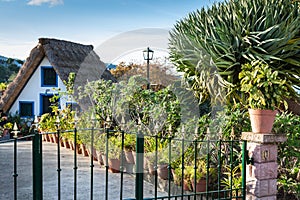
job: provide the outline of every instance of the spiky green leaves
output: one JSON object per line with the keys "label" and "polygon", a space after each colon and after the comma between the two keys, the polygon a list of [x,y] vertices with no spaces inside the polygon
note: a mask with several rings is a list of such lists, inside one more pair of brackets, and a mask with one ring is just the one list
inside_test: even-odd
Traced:
{"label": "spiky green leaves", "polygon": [[[200,76],[205,71],[216,71],[222,77],[224,81],[232,84],[231,90],[240,90],[238,75],[241,71],[241,66],[254,60],[260,60],[265,62],[274,70],[278,71],[281,77],[286,77],[296,88],[300,89],[300,82],[299,78],[300,70],[300,10],[297,2],[293,2],[285,0],[229,0],[229,1],[215,4],[210,8],[199,10],[189,14],[186,18],[179,21],[171,32],[171,36],[169,44],[171,55],[171,59],[176,65],[179,71],[184,72],[187,79],[194,88],[200,88],[207,83],[199,83],[199,79],[193,76]],[[232,95],[235,92],[229,91]]]}
{"label": "spiky green leaves", "polygon": [[285,98],[291,97],[290,96],[289,88],[291,83],[285,78],[279,77],[278,71],[273,71],[269,66],[269,65],[264,63],[260,61],[253,61],[250,63],[244,64],[242,67],[242,71],[238,74],[241,81],[241,91],[246,93],[248,96],[248,102],[249,106],[253,109],[269,109],[273,110],[278,108],[283,104],[287,110],[287,104]]}

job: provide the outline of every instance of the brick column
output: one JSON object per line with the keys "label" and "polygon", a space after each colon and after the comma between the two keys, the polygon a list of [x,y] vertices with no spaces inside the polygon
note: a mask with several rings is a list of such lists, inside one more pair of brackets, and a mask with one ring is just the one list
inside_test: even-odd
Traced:
{"label": "brick column", "polygon": [[257,133],[247,132],[242,132],[242,139],[247,141],[247,149],[249,153],[249,157],[253,159],[253,164],[247,165],[246,172],[247,200],[276,200],[277,188],[277,176],[278,172],[277,155],[278,155],[277,148],[278,148],[277,144],[286,141],[286,137],[284,135],[276,134]]}

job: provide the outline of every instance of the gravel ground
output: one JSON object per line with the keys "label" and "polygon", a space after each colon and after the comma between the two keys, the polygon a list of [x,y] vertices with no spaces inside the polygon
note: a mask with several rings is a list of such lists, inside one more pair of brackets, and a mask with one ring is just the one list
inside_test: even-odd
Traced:
{"label": "gravel ground", "polygon": [[[23,200],[32,199],[32,141],[18,141],[18,155],[17,170],[18,176],[17,180],[18,190],[18,199]],[[43,200],[53,200],[58,199],[57,180],[57,148],[56,144],[45,142],[43,142]],[[14,183],[13,178],[13,142],[0,144],[0,200],[9,200],[13,199],[13,187]],[[71,149],[61,148],[61,199],[64,200],[74,199],[74,183],[73,156],[74,152]],[[78,170],[77,199],[83,200],[90,199],[90,182],[91,178],[90,167],[90,158],[82,155],[78,155]],[[101,168],[96,161],[95,163],[94,172],[94,178],[93,195],[94,199],[105,199],[105,168]],[[109,173],[108,194],[108,199],[120,199],[120,173]],[[135,193],[135,180],[133,175],[129,174],[124,174],[123,191],[123,198],[133,198]],[[153,197],[154,186],[146,182],[144,184],[144,197]],[[158,195],[164,195],[166,194],[160,193]]]}

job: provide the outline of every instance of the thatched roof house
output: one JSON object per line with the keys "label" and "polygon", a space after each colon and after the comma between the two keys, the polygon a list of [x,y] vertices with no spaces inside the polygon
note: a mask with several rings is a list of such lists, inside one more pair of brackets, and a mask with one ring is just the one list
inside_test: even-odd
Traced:
{"label": "thatched roof house", "polygon": [[[3,111],[8,113],[26,86],[33,77],[33,74],[39,72],[38,68],[45,64],[40,63],[49,63],[45,65],[51,65],[61,81],[67,81],[70,72],[76,73],[76,85],[84,84],[88,81],[97,80],[101,78],[107,80],[115,80],[97,54],[93,50],[93,45],[84,45],[72,42],[61,40],[44,38],[40,38],[37,46],[32,49],[29,56],[19,71],[15,79],[8,87],[2,96],[0,102],[0,109],[5,110]],[[40,93],[32,88],[29,92],[33,94]],[[42,91],[51,90],[44,86],[43,85]],[[23,101],[30,101],[27,96]]]}

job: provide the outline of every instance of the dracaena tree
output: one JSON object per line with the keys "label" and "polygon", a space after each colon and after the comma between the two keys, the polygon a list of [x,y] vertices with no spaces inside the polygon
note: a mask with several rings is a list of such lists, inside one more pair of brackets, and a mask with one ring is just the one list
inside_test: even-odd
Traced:
{"label": "dracaena tree", "polygon": [[279,75],[288,79],[296,89],[300,89],[300,15],[299,2],[286,0],[228,0],[228,1],[216,3],[211,8],[203,8],[191,13],[185,18],[177,22],[170,34],[169,48],[171,61],[176,65],[178,70],[184,72],[185,79],[198,98],[202,97],[204,99],[210,96],[210,91],[217,92],[211,86],[213,82],[218,84],[222,83],[228,86],[225,92],[230,99],[240,97],[238,90],[240,89],[238,75],[241,71],[241,66],[254,60],[260,60],[266,63],[274,70],[278,71]]}

